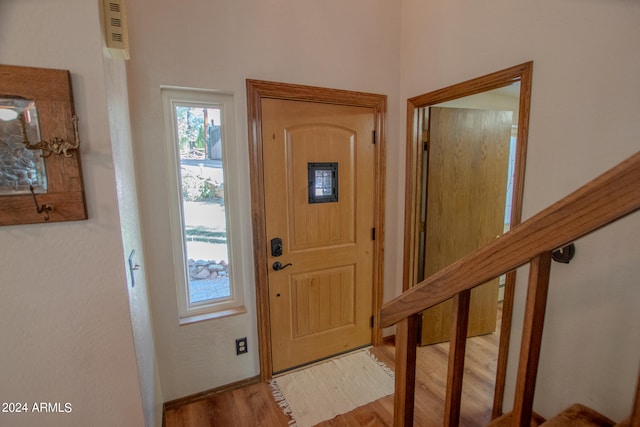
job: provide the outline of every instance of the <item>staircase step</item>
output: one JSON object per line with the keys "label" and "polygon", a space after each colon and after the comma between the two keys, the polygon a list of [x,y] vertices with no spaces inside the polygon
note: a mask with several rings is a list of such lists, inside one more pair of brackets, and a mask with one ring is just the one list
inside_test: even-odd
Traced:
{"label": "staircase step", "polygon": [[[495,419],[490,423],[488,427],[512,427],[512,412],[505,414],[500,417]],[[532,418],[531,423],[531,427],[537,427],[541,425],[545,422],[544,418],[534,412]]]}
{"label": "staircase step", "polygon": [[542,424],[543,427],[558,427],[562,426],[591,427],[613,427],[616,423],[596,411],[581,404],[576,403],[559,414]]}
{"label": "staircase step", "polygon": [[631,418],[629,417],[615,425],[615,427],[630,427],[631,425]]}

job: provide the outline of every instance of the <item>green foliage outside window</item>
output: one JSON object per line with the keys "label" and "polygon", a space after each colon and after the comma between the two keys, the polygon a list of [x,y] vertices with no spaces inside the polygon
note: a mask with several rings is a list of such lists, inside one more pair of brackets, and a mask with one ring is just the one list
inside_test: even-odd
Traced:
{"label": "green foliage outside window", "polygon": [[204,149],[204,115],[202,109],[198,109],[185,106],[177,106],[176,110],[180,151],[187,152],[194,149]]}

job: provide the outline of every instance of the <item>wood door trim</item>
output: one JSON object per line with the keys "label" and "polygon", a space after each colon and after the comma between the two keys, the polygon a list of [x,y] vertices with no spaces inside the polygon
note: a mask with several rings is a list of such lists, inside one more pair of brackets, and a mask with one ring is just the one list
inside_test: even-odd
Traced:
{"label": "wood door trim", "polygon": [[262,382],[272,378],[271,344],[267,265],[268,244],[266,240],[265,201],[263,188],[264,174],[262,151],[262,120],[261,99],[269,98],[304,101],[373,108],[376,134],[375,173],[375,199],[374,222],[376,229],[376,236],[373,259],[373,304],[374,326],[372,334],[372,345],[382,344],[382,330],[379,326],[379,314],[383,298],[385,199],[386,153],[385,130],[386,106],[386,95],[375,94],[319,87],[246,79],[247,98],[248,134],[250,169],[251,203],[256,291],[257,325],[259,350],[260,375]]}
{"label": "wood door trim", "polygon": [[[420,140],[419,113],[420,108],[503,87],[519,81],[520,87],[518,129],[517,137],[518,148],[515,166],[511,221],[512,227],[521,222],[522,205],[524,186],[525,164],[528,138],[533,62],[531,61],[434,91],[407,99],[406,130],[406,162],[404,235],[403,292],[416,283],[417,263],[416,264],[417,252],[418,205],[420,198],[422,144]],[[503,317],[501,328],[493,414],[494,418],[501,414],[504,392],[515,288],[516,271],[506,274]]]}

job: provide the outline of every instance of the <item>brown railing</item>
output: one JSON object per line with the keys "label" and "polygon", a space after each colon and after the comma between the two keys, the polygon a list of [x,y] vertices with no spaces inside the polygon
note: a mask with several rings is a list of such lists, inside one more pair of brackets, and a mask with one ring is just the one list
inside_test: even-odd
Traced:
{"label": "brown railing", "polygon": [[[454,304],[448,367],[444,426],[457,426],[459,422],[470,293],[471,289],[530,262],[530,273],[512,419],[514,426],[529,426],[532,414],[533,400],[547,296],[552,251],[562,247],[612,222],[640,209],[640,151],[620,164],[495,240],[433,275],[384,305],[381,310],[381,327],[396,325],[396,377],[394,407],[394,426],[413,426],[413,421],[418,315],[424,310],[451,298]],[[640,411],[637,397],[631,425],[640,425]]]}

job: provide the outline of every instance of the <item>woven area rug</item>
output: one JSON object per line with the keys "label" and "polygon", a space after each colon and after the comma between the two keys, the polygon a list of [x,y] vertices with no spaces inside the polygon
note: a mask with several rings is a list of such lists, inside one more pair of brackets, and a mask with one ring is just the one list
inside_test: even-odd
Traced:
{"label": "woven area rug", "polygon": [[366,349],[280,376],[271,381],[274,398],[285,413],[291,417],[290,426],[309,427],[343,414],[394,392],[394,372],[377,359]]}

